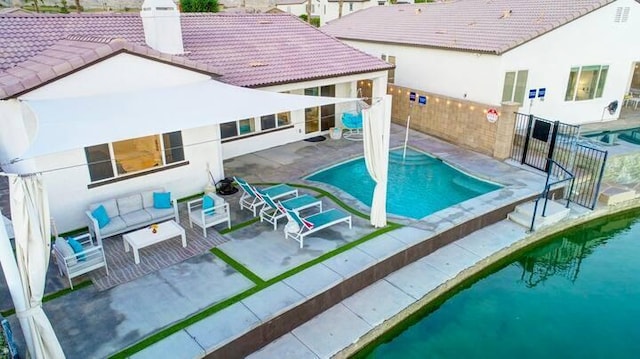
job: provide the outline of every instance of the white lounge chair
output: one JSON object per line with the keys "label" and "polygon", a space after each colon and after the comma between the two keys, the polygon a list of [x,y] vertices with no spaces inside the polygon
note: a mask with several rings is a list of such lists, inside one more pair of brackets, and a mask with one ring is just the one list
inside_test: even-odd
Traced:
{"label": "white lounge chair", "polygon": [[[239,184],[243,191],[243,193],[239,201],[241,209],[248,209],[252,211],[254,218],[257,214],[257,210],[263,206],[264,206],[264,201],[258,196],[256,194],[252,186],[247,182],[241,178],[234,176],[235,181]],[[271,198],[275,200],[288,196],[298,196],[298,191],[297,189],[285,184],[280,184],[261,189],[263,192],[268,193]]]}
{"label": "white lounge chair", "polygon": [[94,243],[90,233],[72,237],[82,246],[82,251],[74,252],[72,248],[63,237],[58,237],[55,232],[56,239],[52,251],[56,259],[57,266],[60,274],[67,277],[72,290],[73,284],[72,279],[76,277],[102,267],[104,267],[108,276],[109,273],[103,247],[97,243]]}
{"label": "white lounge chair", "polygon": [[[207,193],[202,198],[190,201],[187,204],[190,226],[192,229],[194,224],[203,229],[203,236],[207,237],[206,230],[208,228],[221,223],[227,222],[227,227],[230,228],[230,215],[229,204],[223,199],[213,193]],[[204,204],[205,196],[209,197],[214,205],[206,209]]]}
{"label": "white lounge chair", "polygon": [[332,209],[302,218],[297,211],[291,210],[286,210],[287,216],[295,225],[288,224],[285,228],[285,238],[290,237],[300,243],[300,248],[303,248],[303,242],[305,237],[320,230],[342,222],[348,222],[350,230],[352,227],[352,220],[351,215],[345,213],[337,209]]}
{"label": "white lounge chair", "polygon": [[257,195],[261,197],[265,204],[260,211],[260,220],[273,224],[274,230],[277,230],[277,220],[286,216],[286,209],[298,211],[313,207],[318,207],[319,212],[322,212],[322,201],[312,196],[306,194],[279,202],[283,208],[279,207],[269,194],[261,190],[254,188]]}

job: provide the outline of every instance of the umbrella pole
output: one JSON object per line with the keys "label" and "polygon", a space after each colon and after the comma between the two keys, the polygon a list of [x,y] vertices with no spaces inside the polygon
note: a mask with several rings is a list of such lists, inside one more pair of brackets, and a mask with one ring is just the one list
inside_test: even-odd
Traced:
{"label": "umbrella pole", "polygon": [[[14,252],[4,225],[3,223],[0,227],[0,261],[5,277],[15,308],[16,313],[22,312],[26,310],[26,299],[23,291],[17,264],[16,259],[13,254]],[[35,358],[35,354],[31,335],[30,326],[28,318],[22,318],[18,317],[20,324],[28,349],[31,358]]]}

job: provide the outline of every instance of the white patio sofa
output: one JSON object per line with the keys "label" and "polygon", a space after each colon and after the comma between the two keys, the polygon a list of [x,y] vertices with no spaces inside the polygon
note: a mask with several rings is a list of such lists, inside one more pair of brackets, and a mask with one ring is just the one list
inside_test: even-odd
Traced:
{"label": "white patio sofa", "polygon": [[[88,227],[91,234],[97,241],[100,246],[102,246],[102,239],[112,236],[124,233],[156,223],[173,219],[179,224],[179,217],[176,199],[171,200],[172,208],[154,208],[153,195],[154,192],[167,192],[162,188],[155,188],[114,198],[91,204],[85,213],[89,223]],[[103,204],[110,219],[109,223],[102,228],[99,227],[98,222],[90,213]]]}

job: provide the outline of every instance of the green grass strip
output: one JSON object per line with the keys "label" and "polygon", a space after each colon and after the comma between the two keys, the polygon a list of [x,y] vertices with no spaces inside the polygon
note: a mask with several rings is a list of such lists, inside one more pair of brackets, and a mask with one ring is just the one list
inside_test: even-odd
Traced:
{"label": "green grass strip", "polygon": [[259,221],[260,219],[258,216],[247,221],[234,225],[229,228],[226,228],[220,231],[218,232],[223,235],[240,229],[248,226],[254,223]]}
{"label": "green grass strip", "polygon": [[210,252],[225,262],[237,271],[246,277],[258,286],[263,285],[265,281],[238,262],[233,259],[221,250],[215,247],[210,250]]}
{"label": "green grass strip", "polygon": [[[75,290],[87,287],[93,284],[90,280],[86,280],[74,285],[74,289],[68,288],[49,294],[44,296],[42,302],[44,303],[73,292]],[[0,312],[1,315],[5,317],[15,314],[15,308],[11,308],[4,311]]]}
{"label": "green grass strip", "polygon": [[233,267],[244,275],[250,274],[249,279],[256,283],[250,276],[255,276],[260,283],[249,289],[212,306],[182,321],[160,331],[110,357],[117,359],[124,359],[169,336],[238,302],[270,286],[296,274],[312,266],[344,252],[360,244],[383,234],[403,226],[394,223],[373,232],[353,242],[347,244],[290,270],[267,281],[264,281],[220,250],[216,248],[211,249],[212,253]]}

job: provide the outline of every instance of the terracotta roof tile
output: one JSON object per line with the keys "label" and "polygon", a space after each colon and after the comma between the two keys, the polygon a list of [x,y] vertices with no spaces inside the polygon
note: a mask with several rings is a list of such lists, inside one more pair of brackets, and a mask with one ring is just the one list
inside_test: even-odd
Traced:
{"label": "terracotta roof tile", "polygon": [[392,65],[353,48],[288,14],[181,14],[185,54],[181,56],[165,55],[146,47],[140,14],[88,14],[48,15],[37,14],[28,16],[0,16],[0,73],[18,65],[38,73],[46,70],[40,67],[34,69],[34,63],[44,64],[50,68],[64,61],[77,68],[121,48],[140,54],[158,58],[213,74],[222,74],[221,80],[239,86],[254,87],[390,69]]}
{"label": "terracotta roof tile", "polygon": [[348,39],[474,51],[500,54],[614,1],[610,0],[459,0],[435,3],[371,7],[348,15],[333,21],[322,27],[322,31],[341,39]]}

